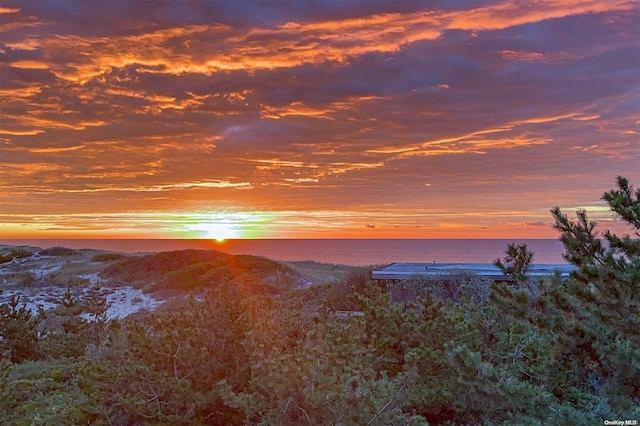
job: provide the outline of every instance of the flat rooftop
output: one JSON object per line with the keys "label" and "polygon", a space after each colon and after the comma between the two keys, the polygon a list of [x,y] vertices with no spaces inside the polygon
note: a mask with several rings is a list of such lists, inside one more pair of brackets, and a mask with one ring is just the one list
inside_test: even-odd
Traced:
{"label": "flat rooftop", "polygon": [[[416,275],[433,276],[448,275],[458,273],[469,273],[485,277],[489,279],[500,281],[507,281],[511,279],[504,275],[501,270],[492,264],[484,263],[394,263],[382,269],[372,271],[372,280],[389,280],[406,279]],[[541,277],[553,275],[558,270],[563,278],[568,278],[571,272],[576,269],[573,265],[565,264],[537,264],[529,267],[527,275],[531,277]]]}

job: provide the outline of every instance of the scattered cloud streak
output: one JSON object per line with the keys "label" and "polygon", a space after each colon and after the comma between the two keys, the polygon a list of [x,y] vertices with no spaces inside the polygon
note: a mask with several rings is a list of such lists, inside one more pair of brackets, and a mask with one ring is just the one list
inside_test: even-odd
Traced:
{"label": "scattered cloud streak", "polygon": [[[471,2],[232,2],[158,2],[151,11],[141,2],[69,1],[49,2],[5,2],[0,9],[0,95],[3,99],[0,126],[0,204],[4,215],[0,235],[15,237],[97,233],[119,236],[179,235],[197,226],[187,220],[204,212],[219,221],[222,214],[258,212],[269,220],[233,222],[239,236],[286,237],[553,237],[548,210],[553,206],[602,206],[599,197],[621,173],[640,185],[640,58],[636,44],[640,36],[640,8],[635,1],[548,0],[532,3],[503,0]],[[161,226],[149,217],[173,217]],[[598,219],[610,223],[611,217],[595,209]]]}

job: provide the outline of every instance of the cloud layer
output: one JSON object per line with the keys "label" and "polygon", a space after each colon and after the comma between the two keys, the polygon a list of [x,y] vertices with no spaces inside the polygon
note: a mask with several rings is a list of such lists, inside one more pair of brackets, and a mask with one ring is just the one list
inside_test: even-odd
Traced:
{"label": "cloud layer", "polygon": [[550,0],[532,3],[487,0],[475,2],[231,2],[114,2],[101,1],[7,2],[0,8],[0,67],[2,106],[0,126],[0,234],[7,237],[84,236],[193,236],[189,231],[224,222],[241,236],[280,237],[553,237],[548,209],[556,204],[568,210],[585,205],[601,221],[611,220],[599,198],[620,173],[640,185],[640,56],[640,9],[635,1]]}

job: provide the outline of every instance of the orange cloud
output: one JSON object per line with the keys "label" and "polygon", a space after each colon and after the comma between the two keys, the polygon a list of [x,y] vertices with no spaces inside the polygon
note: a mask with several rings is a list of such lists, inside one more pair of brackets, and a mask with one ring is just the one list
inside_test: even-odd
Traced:
{"label": "orange cloud", "polygon": [[[51,119],[39,117],[33,114],[29,115],[17,116],[6,113],[5,117],[14,119],[18,122],[22,122],[21,124],[28,126],[34,126],[40,128],[83,130],[88,127],[99,127],[104,125],[107,123],[102,120],[81,120],[74,124],[64,121],[61,117],[57,119]],[[28,133],[31,134],[37,134],[45,132],[41,129],[32,131],[38,133]],[[0,130],[0,133],[5,132],[3,133],[12,132],[9,130]],[[9,134],[17,134],[15,132]]]}
{"label": "orange cloud", "polygon": [[45,154],[65,152],[74,151],[85,148],[85,145],[76,145],[78,146],[64,147],[30,147],[32,148],[24,147],[13,147],[3,148],[7,151],[20,151],[39,154]]}
{"label": "orange cloud", "polygon": [[[351,57],[373,52],[398,52],[403,46],[422,40],[433,40],[440,37],[444,29],[481,30],[492,30],[579,14],[629,10],[634,8],[634,2],[621,0],[605,2],[581,1],[577,0],[569,3],[564,1],[546,1],[530,6],[517,2],[507,2],[465,11],[447,12],[423,11],[405,14],[396,13],[376,15],[363,18],[318,22],[304,24],[288,23],[275,28],[257,28],[241,34],[228,26],[218,24],[198,25],[161,29],[141,34],[111,37],[82,37],[71,35],[58,35],[51,38],[28,38],[24,41],[5,43],[10,48],[31,50],[42,49],[50,60],[46,63],[14,61],[13,66],[34,66],[51,69],[59,78],[84,82],[107,72],[113,67],[121,68],[133,64],[157,68],[154,72],[177,74],[188,72],[208,74],[224,70],[247,70],[280,68],[327,61],[346,62]],[[55,64],[53,55],[73,49],[81,60],[75,63]],[[181,48],[169,47],[168,41]]]}
{"label": "orange cloud", "polygon": [[19,61],[15,61],[11,63],[12,67],[20,69],[39,69],[44,70],[49,69],[49,64],[45,62],[40,61],[28,60],[23,60]]}
{"label": "orange cloud", "polygon": [[0,96],[4,97],[8,99],[15,98],[28,98],[34,95],[41,93],[42,88],[38,85],[33,86],[18,88],[0,88]]}
{"label": "orange cloud", "polygon": [[271,107],[264,105],[262,106],[260,111],[261,117],[267,118],[278,119],[288,116],[302,116],[319,118],[332,120],[333,119],[328,115],[336,110],[328,109],[319,109],[307,106],[306,106],[301,102],[292,102],[289,106],[283,107]]}
{"label": "orange cloud", "polygon": [[499,53],[503,59],[508,60],[531,61],[535,61],[544,59],[544,55],[538,52],[529,52],[508,50],[504,50]]}
{"label": "orange cloud", "polygon": [[44,131],[39,129],[25,130],[16,130],[4,129],[0,128],[0,134],[4,134],[16,136],[33,136],[44,133]]}
{"label": "orange cloud", "polygon": [[452,29],[477,30],[497,30],[509,27],[569,16],[607,12],[633,10],[636,6],[632,0],[613,0],[604,2],[589,0],[548,0],[534,3],[524,3],[517,1],[507,1],[488,6],[470,10],[444,14],[443,18],[447,23],[447,27]]}
{"label": "orange cloud", "polygon": [[0,6],[0,14],[10,14],[20,12],[21,9],[17,8],[12,8]]}

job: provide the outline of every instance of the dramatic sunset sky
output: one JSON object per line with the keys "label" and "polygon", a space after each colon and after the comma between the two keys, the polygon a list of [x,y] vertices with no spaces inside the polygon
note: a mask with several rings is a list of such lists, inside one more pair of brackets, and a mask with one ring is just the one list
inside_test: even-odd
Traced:
{"label": "dramatic sunset sky", "polygon": [[2,0],[0,4],[0,238],[556,238],[549,209],[557,205],[570,214],[583,207],[606,228],[618,226],[600,197],[621,174],[640,186],[640,4],[637,0],[283,1],[126,1]]}

